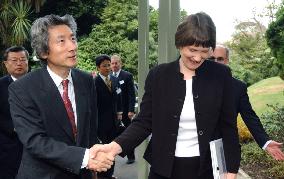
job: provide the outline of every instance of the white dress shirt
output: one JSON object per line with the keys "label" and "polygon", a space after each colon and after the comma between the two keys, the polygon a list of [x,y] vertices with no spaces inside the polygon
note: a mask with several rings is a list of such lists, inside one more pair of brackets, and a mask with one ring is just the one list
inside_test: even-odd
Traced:
{"label": "white dress shirt", "polygon": [[[71,102],[75,118],[75,123],[77,127],[77,120],[76,103],[75,99],[74,86],[73,81],[71,75],[71,70],[70,70],[68,75],[66,79],[70,80],[69,81],[68,86],[68,96]],[[47,70],[49,74],[54,82],[60,93],[61,97],[63,96],[63,88],[62,81],[65,80],[55,73],[47,66]],[[89,149],[86,149],[85,153],[81,167],[81,168],[85,168],[88,164],[89,156]]]}
{"label": "white dress shirt", "polygon": [[194,106],[193,100],[192,89],[192,79],[188,80],[186,80],[186,94],[180,118],[178,133],[176,145],[175,156],[178,157],[189,157],[200,156],[199,147],[199,143],[198,139],[196,122]]}

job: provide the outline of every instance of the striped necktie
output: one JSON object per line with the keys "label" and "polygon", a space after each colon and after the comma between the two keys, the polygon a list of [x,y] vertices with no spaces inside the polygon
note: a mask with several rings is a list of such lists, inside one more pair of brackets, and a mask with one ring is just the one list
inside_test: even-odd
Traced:
{"label": "striped necktie", "polygon": [[71,102],[68,96],[68,86],[69,80],[67,79],[62,81],[63,89],[63,94],[62,96],[64,103],[68,116],[70,122],[72,127],[72,131],[76,141],[77,130],[75,122],[75,117]]}
{"label": "striped necktie", "polygon": [[105,78],[105,82],[110,92],[111,92],[111,81],[108,76]]}

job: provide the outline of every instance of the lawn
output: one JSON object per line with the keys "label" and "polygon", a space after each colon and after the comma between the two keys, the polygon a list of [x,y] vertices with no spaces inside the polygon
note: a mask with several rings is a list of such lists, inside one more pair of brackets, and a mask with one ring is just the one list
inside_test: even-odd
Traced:
{"label": "lawn", "polygon": [[253,85],[248,88],[248,92],[250,99],[250,101],[254,109],[258,115],[260,115],[267,111],[267,104],[280,104],[284,105],[284,80],[282,80],[278,77],[273,77],[261,81]]}
{"label": "lawn", "polygon": [[[278,162],[274,160],[267,154],[260,149],[254,141],[246,143],[242,143],[242,163],[241,168],[253,178],[262,179],[276,179],[284,177],[284,162]],[[248,92],[250,99],[251,105],[252,103],[253,108],[261,119],[261,114],[266,114],[269,110],[266,104],[279,104],[279,106],[284,106],[284,81],[277,77],[273,77],[261,81],[253,85],[248,88]],[[243,131],[246,131],[242,128],[239,128],[239,133],[241,130],[243,135],[248,135]],[[271,136],[272,140],[275,136]],[[275,120],[272,117],[271,120]],[[279,142],[284,142],[283,140]]]}

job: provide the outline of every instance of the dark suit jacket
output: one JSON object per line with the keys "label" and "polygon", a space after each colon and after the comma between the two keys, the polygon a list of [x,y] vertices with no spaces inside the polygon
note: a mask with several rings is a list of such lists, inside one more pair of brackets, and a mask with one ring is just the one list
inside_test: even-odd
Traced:
{"label": "dark suit jacket", "polygon": [[75,142],[70,122],[62,99],[58,89],[47,71],[46,67],[32,72],[23,77],[10,85],[9,90],[10,95],[9,99],[12,117],[17,132],[24,147],[22,160],[18,174],[18,179],[91,179],[91,173],[85,169],[81,169],[82,162],[84,157],[85,149],[90,147],[96,143],[97,112],[96,105],[96,93],[94,84],[91,76],[76,69],[72,69],[71,75],[73,80],[77,114],[77,138]]}
{"label": "dark suit jacket", "polygon": [[8,174],[11,176],[16,176],[20,164],[22,153],[22,146],[14,129],[14,127],[10,112],[10,106],[8,102],[8,87],[13,81],[13,80],[10,75],[8,75],[1,78],[0,79],[0,167],[0,178],[4,178],[3,174],[7,175]]}
{"label": "dark suit jacket", "polygon": [[97,95],[98,117],[98,136],[100,140],[104,143],[108,143],[112,141],[116,136],[116,131],[115,127],[117,120],[117,112],[122,112],[121,99],[121,90],[117,78],[111,75],[110,74],[110,78],[112,85],[112,91],[110,92],[106,85],[104,81],[100,76],[101,75],[97,75],[95,79],[95,84],[97,91]]}
{"label": "dark suit jacket", "polygon": [[[152,133],[151,139],[143,157],[151,164],[153,172],[166,177],[170,177],[172,170],[179,125],[179,118],[182,110],[186,92],[186,83],[183,79],[183,74],[180,73],[179,60],[177,61],[165,64],[161,64],[150,71],[147,77],[145,85],[145,92],[140,107],[140,112],[127,129],[115,141],[122,146],[123,153],[127,153],[139,144],[148,136]],[[238,173],[240,158],[240,151],[238,141],[238,137],[234,107],[233,102],[231,74],[229,68],[211,61],[204,61],[202,65],[196,70],[196,76],[193,77],[193,95],[198,136],[200,153],[200,166],[199,175],[201,176],[212,169],[209,145],[209,141],[222,137],[223,139],[227,168],[229,172]]]}
{"label": "dark suit jacket", "polygon": [[133,78],[132,74],[126,71],[122,70],[121,70],[118,77],[120,86],[122,91],[121,95],[122,99],[123,113],[126,115],[128,115],[128,112],[133,112],[135,111],[134,106],[135,108],[135,91]]}
{"label": "dark suit jacket", "polygon": [[264,145],[269,139],[269,137],[265,131],[261,123],[259,118],[254,111],[250,103],[248,94],[247,93],[247,88],[246,84],[241,81],[234,78],[233,79],[233,86],[235,102],[236,112],[241,114],[241,116],[249,130],[253,136],[259,146],[262,148]]}

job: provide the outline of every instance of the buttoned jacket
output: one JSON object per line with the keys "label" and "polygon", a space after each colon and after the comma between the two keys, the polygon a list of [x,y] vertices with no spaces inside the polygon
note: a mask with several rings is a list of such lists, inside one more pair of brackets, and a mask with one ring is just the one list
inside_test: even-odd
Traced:
{"label": "buttoned jacket", "polygon": [[[183,78],[183,74],[180,73],[179,60],[170,63],[162,64],[150,70],[145,83],[145,90],[140,107],[140,112],[123,134],[114,140],[123,148],[123,155],[138,145],[151,134],[151,139],[145,152],[144,157],[151,165],[153,171],[161,176],[170,177],[174,160],[175,150],[179,126],[180,115],[182,110],[186,93],[186,82]],[[205,172],[212,169],[209,145],[209,142],[215,139],[223,138],[226,162],[227,162],[227,171],[237,173],[239,167],[240,157],[240,150],[238,142],[238,136],[236,124],[236,114],[234,108],[232,90],[232,77],[229,68],[220,64],[206,60],[196,71],[196,74],[193,79],[192,91],[195,113],[200,154],[200,168],[199,172],[200,176]]]}

